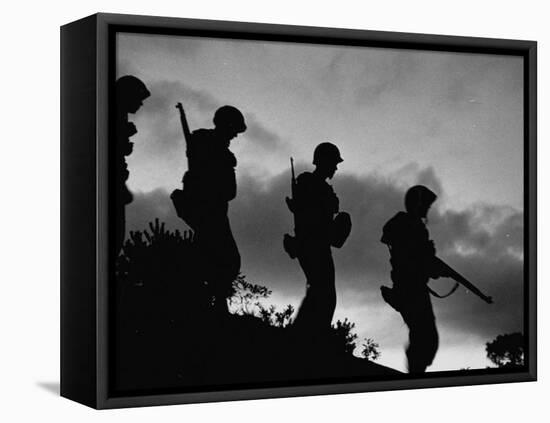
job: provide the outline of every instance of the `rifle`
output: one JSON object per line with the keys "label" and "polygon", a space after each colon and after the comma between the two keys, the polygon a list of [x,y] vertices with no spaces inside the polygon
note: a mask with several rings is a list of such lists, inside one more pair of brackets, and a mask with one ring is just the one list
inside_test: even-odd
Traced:
{"label": "rifle", "polygon": [[190,132],[188,124],[184,110],[182,105],[179,101],[176,106],[176,107],[179,111],[180,115],[180,119],[183,132],[184,138],[186,142],[187,147],[190,140]]}
{"label": "rifle", "polygon": [[[296,181],[293,162],[293,158],[291,156],[290,160],[291,168],[291,198],[287,197],[285,198],[287,206],[293,215],[294,225],[294,232],[296,224],[295,205]],[[285,234],[283,241],[284,248],[288,255],[293,259],[297,257],[298,249],[297,241],[296,237],[289,234]]]}
{"label": "rifle", "polygon": [[440,273],[443,276],[450,277],[458,283],[462,285],[468,290],[476,295],[484,301],[489,304],[493,303],[492,297],[488,296],[484,294],[475,286],[460,274],[439,258],[435,256],[435,265],[441,270]]}
{"label": "rifle", "polygon": [[[189,225],[193,229],[195,228],[196,218],[196,214],[192,206],[193,204],[189,197],[189,192],[184,189],[176,189],[171,193],[170,197],[175,208],[177,215]],[[189,144],[191,136],[185,113],[182,105],[179,101],[176,106],[179,111],[181,124],[186,145],[186,154],[188,157]],[[185,174],[182,180],[185,189]],[[189,162],[188,167],[189,169]]]}

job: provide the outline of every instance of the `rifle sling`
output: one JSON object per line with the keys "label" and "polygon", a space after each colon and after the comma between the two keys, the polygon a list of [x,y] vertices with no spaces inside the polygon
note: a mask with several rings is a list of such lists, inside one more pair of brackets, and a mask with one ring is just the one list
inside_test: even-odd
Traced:
{"label": "rifle sling", "polygon": [[433,290],[428,286],[427,287],[429,293],[435,297],[442,299],[448,297],[454,293],[458,288],[460,284],[457,282],[455,282],[455,284],[453,287],[447,294],[443,295],[439,294]]}

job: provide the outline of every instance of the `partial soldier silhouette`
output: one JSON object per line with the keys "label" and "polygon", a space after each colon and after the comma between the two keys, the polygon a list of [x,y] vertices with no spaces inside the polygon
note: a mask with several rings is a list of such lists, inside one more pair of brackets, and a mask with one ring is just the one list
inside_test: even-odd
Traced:
{"label": "partial soldier silhouette", "polygon": [[351,231],[351,219],[349,214],[339,211],[339,200],[327,179],[332,179],[339,165],[343,160],[337,147],[333,143],[325,142],[318,145],[314,152],[313,163],[316,169],[312,172],[303,172],[293,183],[292,198],[287,198],[288,207],[294,215],[295,223],[295,236],[286,235],[284,245],[291,258],[297,257],[306,277],[306,294],[294,322],[294,327],[307,332],[314,337],[326,335],[330,329],[336,305],[335,270],[331,247],[341,248]]}
{"label": "partial soldier silhouette", "polygon": [[[460,285],[488,304],[493,304],[492,297],[486,295],[467,279],[436,256],[435,243],[430,239],[426,224],[428,211],[437,198],[436,194],[426,187],[421,185],[410,187],[405,196],[405,212],[399,212],[384,225],[381,242],[388,246],[390,253],[392,288],[381,286],[381,292],[384,300],[401,314],[409,329],[409,345],[407,349],[408,367],[410,373],[422,373],[431,365],[438,349],[438,334],[430,295],[440,298],[446,298],[455,292]],[[437,279],[441,277],[451,278],[457,283],[446,295],[440,295],[428,286],[429,279]]]}
{"label": "partial soldier silhouette", "polygon": [[236,197],[237,189],[235,169],[237,165],[236,156],[229,150],[230,142],[241,133],[245,132],[246,128],[244,117],[238,109],[228,105],[221,107],[216,111],[213,119],[214,129],[200,129],[190,133],[182,106],[178,104],[187,147],[188,169],[183,178],[183,190],[175,190],[171,196],[178,215],[194,230],[194,242],[198,252],[200,271],[212,292],[216,311],[223,315],[229,313],[227,299],[232,293],[232,284],[240,270],[240,255],[232,233],[228,216],[228,203]]}
{"label": "partial soldier silhouette", "polygon": [[126,184],[129,174],[126,157],[132,153],[133,149],[133,144],[129,139],[137,133],[136,125],[128,120],[128,115],[136,113],[143,104],[143,101],[151,95],[143,82],[135,76],[128,75],[119,78],[116,82],[116,91],[115,106],[116,116],[115,120],[116,130],[115,157],[115,193],[114,197],[115,209],[115,246],[117,253],[121,250],[125,237],[125,206],[133,201],[133,197]]}
{"label": "partial soldier silhouette", "polygon": [[382,294],[385,300],[394,308],[400,312],[409,329],[409,344],[406,351],[408,362],[408,369],[410,373],[422,373],[432,363],[438,348],[439,337],[429,291],[427,285],[430,278],[437,278],[441,276],[440,268],[435,265],[436,250],[434,242],[430,238],[425,222],[430,208],[437,198],[436,194],[426,187],[418,184],[409,189],[405,196],[405,211],[399,212],[385,224],[381,241],[389,247],[390,252],[392,288],[382,287]]}

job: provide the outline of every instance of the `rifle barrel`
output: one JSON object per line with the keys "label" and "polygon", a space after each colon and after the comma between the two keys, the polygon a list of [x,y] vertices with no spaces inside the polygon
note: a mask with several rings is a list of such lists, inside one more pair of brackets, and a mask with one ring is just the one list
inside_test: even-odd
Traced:
{"label": "rifle barrel", "polygon": [[190,131],[185,113],[181,102],[178,102],[176,106],[176,107],[179,111],[181,124],[183,133],[186,143],[188,143],[190,139]]}
{"label": "rifle barrel", "polygon": [[293,200],[295,199],[295,195],[296,181],[294,167],[294,162],[293,157],[290,157],[291,169],[291,195]]}
{"label": "rifle barrel", "polygon": [[484,301],[489,304],[492,304],[492,298],[486,295],[468,280],[439,258],[436,258],[445,270],[449,277],[450,277],[483,300]]}

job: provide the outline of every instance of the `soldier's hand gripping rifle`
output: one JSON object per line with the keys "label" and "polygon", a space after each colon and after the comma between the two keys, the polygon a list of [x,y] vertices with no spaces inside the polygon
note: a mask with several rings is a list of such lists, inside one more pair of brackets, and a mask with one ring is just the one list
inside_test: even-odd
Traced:
{"label": "soldier's hand gripping rifle", "polygon": [[[489,304],[493,303],[492,297],[487,296],[483,293],[474,285],[438,257],[434,257],[435,265],[438,269],[440,275],[442,276],[451,278],[457,282],[476,295],[484,301]],[[455,287],[452,292],[456,289]]]}
{"label": "soldier's hand gripping rifle", "polygon": [[[293,215],[294,229],[295,231],[296,223],[295,207],[296,207],[295,201],[296,185],[296,181],[293,163],[293,159],[291,156],[290,160],[291,168],[291,198],[287,197],[285,198],[287,206]],[[289,234],[285,234],[283,241],[284,248],[287,253],[292,259],[296,258],[298,249],[296,236],[293,236]]]}

